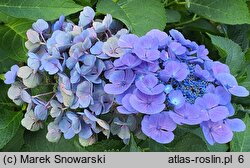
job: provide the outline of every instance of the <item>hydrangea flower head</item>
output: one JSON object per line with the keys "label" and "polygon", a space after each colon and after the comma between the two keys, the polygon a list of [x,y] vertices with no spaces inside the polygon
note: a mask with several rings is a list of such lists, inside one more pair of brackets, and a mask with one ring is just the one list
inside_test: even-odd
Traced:
{"label": "hydrangea flower head", "polygon": [[[62,135],[66,140],[77,136],[84,145],[91,144],[97,140],[97,134],[102,133],[108,138],[111,134],[120,137],[127,145],[132,132],[139,138],[149,137],[159,143],[169,143],[174,140],[174,131],[178,125],[200,125],[205,137],[209,144],[220,143],[226,143],[232,140],[233,132],[243,131],[246,127],[240,119],[235,118],[231,119],[235,111],[231,101],[233,96],[244,97],[249,96],[249,91],[238,83],[235,77],[230,74],[230,69],[227,65],[220,62],[211,60],[208,56],[209,52],[204,45],[199,45],[195,42],[187,39],[177,30],[171,30],[167,33],[154,29],[140,37],[131,33],[109,14],[105,16],[103,20],[95,19],[95,11],[90,7],[85,7],[80,14],[78,25],[62,16],[55,23],[47,22],[41,19],[37,20],[26,33],[28,41],[24,44],[28,50],[27,65],[21,67],[14,65],[5,75],[5,83],[11,85],[8,91],[8,97],[17,105],[28,103],[26,113],[21,122],[26,129],[36,131],[44,127],[48,120],[53,119],[48,125],[47,139],[52,142],[58,142]],[[51,91],[38,93],[32,90],[44,82]]]}

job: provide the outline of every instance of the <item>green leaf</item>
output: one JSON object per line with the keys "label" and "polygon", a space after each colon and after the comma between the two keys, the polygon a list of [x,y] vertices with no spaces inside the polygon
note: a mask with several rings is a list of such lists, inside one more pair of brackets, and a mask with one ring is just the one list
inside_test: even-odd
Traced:
{"label": "green leaf", "polygon": [[222,23],[235,25],[233,24],[239,24],[250,23],[250,13],[249,15],[247,4],[242,0],[236,0],[238,1],[232,0],[190,0],[190,6],[188,9],[193,12],[199,15],[216,22],[220,22]]}
{"label": "green leaf", "polygon": [[116,151],[122,149],[122,148],[124,145],[122,141],[122,140],[118,139],[120,140],[110,139],[104,139],[106,140],[102,140],[93,144],[94,145],[87,146],[85,149],[90,152],[98,152],[113,151],[113,150]]}
{"label": "green leaf", "polygon": [[248,114],[246,114],[243,120],[246,125],[246,130],[243,132],[235,132],[234,135],[233,140],[230,142],[231,152],[249,152],[250,150],[250,142],[249,144],[250,140],[250,119]]}
{"label": "green leaf", "polygon": [[62,136],[58,143],[53,143],[49,142],[46,138],[47,130],[45,127],[44,129],[34,132],[26,131],[24,135],[25,144],[23,148],[22,147],[22,151],[31,152],[89,152],[87,151],[94,152],[102,152],[112,150],[118,150],[122,148],[124,146],[121,140],[118,140],[108,139],[97,142],[92,145],[85,147],[85,148],[81,146],[78,140],[78,135],[73,138],[69,140],[64,139],[63,134]]}
{"label": "green leaf", "polygon": [[250,150],[250,119],[248,114],[246,114],[243,120],[246,125],[246,130],[243,132],[238,132],[234,133],[234,137],[232,141],[230,143],[232,153],[233,152],[249,152]]}
{"label": "green leaf", "polygon": [[2,149],[15,135],[19,128],[21,120],[23,115],[22,112],[14,112],[7,110],[1,106],[0,121],[0,133],[1,137],[0,142],[0,149]]}
{"label": "green leaf", "polygon": [[17,19],[13,21],[4,25],[1,25],[0,28],[0,38],[1,36],[0,43],[0,50],[1,50],[5,53],[2,55],[0,55],[0,60],[9,59],[13,59],[17,61],[26,61],[27,59],[27,55],[26,57],[27,51],[24,44],[25,44],[26,38],[26,32],[31,26],[32,22],[28,20],[21,19]]}
{"label": "green leaf", "polygon": [[167,23],[172,23],[179,22],[181,18],[181,15],[179,11],[170,9],[166,9]]}
{"label": "green leaf", "polygon": [[16,19],[16,18],[9,16],[1,12],[0,13],[0,22],[2,22],[7,23]]}
{"label": "green leaf", "polygon": [[158,143],[150,138],[146,139],[140,146],[143,150],[143,151],[158,152],[171,152],[171,149],[168,148],[163,144]]}
{"label": "green leaf", "polygon": [[218,49],[219,52],[222,57],[226,57],[226,63],[229,67],[231,71],[232,74],[236,76],[241,69],[241,67],[244,62],[244,53],[243,53],[241,48],[238,44],[227,38],[221,37],[219,36],[209,35],[212,41],[213,45],[215,45]]}
{"label": "green leaf", "polygon": [[4,13],[10,16],[12,16],[18,18],[25,18],[35,20],[40,18],[43,19],[48,20],[52,20],[56,19],[61,15],[67,15],[78,12],[78,11],[82,10],[82,6],[78,5],[72,0],[49,0],[51,1],[45,0],[1,0],[0,3],[0,12]]}
{"label": "green leaf", "polygon": [[242,25],[228,25],[227,28],[227,33],[228,37],[236,43],[240,45],[243,51],[246,52],[248,50],[249,46],[249,41],[248,37],[249,31],[250,26],[246,24]]}
{"label": "green leaf", "polygon": [[[6,110],[7,113],[7,109],[9,111],[13,111],[13,108],[16,107],[18,107],[8,98],[7,94],[8,88],[9,90],[10,85],[7,85],[2,82],[4,81],[0,81],[1,94],[0,95],[0,109]],[[0,113],[4,113],[5,112],[0,112]]]}
{"label": "green leaf", "polygon": [[96,0],[75,0],[73,1],[82,6],[92,6],[98,1]]}
{"label": "green leaf", "polygon": [[127,145],[123,148],[122,149],[121,151],[124,152],[141,152],[142,150],[140,146],[138,146],[134,138],[133,134],[131,134],[129,144]]}
{"label": "green leaf", "polygon": [[158,29],[162,30],[165,28],[166,22],[166,13],[163,4],[158,0],[124,0],[117,2],[117,3],[111,0],[100,0],[97,5],[97,12],[104,14],[105,14],[109,13],[115,18],[123,22],[129,29],[131,31],[135,34],[142,36],[143,35],[147,32],[152,29]]}
{"label": "green leaf", "polygon": [[18,152],[21,148],[24,143],[23,135],[24,133],[24,128],[22,127],[21,126],[13,138],[5,145],[3,149],[0,150],[2,152]]}
{"label": "green leaf", "polygon": [[180,140],[177,142],[176,142],[174,146],[169,146],[169,148],[171,151],[180,152],[203,152],[208,151],[207,145],[206,144],[200,137],[196,135],[191,133],[187,133],[186,135],[182,136]]}
{"label": "green leaf", "polygon": [[36,132],[31,132],[26,130],[24,136],[25,145],[23,146],[22,151],[29,152],[72,152],[87,151],[80,147],[80,146],[78,143],[78,139],[76,138],[70,140],[66,140],[62,137],[59,141],[58,143],[52,143],[50,142],[46,139],[47,129],[43,129]]}

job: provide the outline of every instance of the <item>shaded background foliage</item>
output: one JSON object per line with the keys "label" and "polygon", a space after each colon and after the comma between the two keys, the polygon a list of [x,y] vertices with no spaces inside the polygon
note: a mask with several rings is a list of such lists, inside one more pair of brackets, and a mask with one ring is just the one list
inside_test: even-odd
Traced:
{"label": "shaded background foliage", "polygon": [[[27,58],[27,51],[24,45],[26,38],[26,32],[35,20],[42,18],[48,21],[55,21],[62,13],[75,22],[78,22],[77,17],[84,6],[90,6],[97,10],[98,17],[102,18],[104,14],[109,13],[115,18],[121,21],[131,32],[140,36],[144,34],[151,29],[156,28],[167,32],[172,28],[182,31],[187,38],[206,45],[210,52],[210,58],[224,62],[229,66],[232,73],[237,79],[240,84],[250,90],[250,51],[249,47],[250,31],[250,15],[249,11],[250,5],[250,0],[50,0],[0,0],[0,78],[3,79],[3,74],[14,64],[24,65]],[[235,98],[233,101],[238,117],[243,119],[247,127],[246,132],[235,133],[233,140],[228,144],[210,146],[204,139],[200,128],[182,126],[175,130],[176,139],[168,145],[159,144],[152,140],[148,139],[144,141],[131,137],[130,144],[125,146],[117,137],[112,137],[107,140],[100,137],[98,142],[93,145],[84,148],[79,144],[78,139],[66,140],[62,138],[58,143],[51,143],[46,140],[46,128],[37,132],[32,132],[25,130],[20,126],[20,122],[23,116],[25,107],[19,108],[10,101],[7,96],[7,88],[0,79],[0,86],[1,90],[0,99],[0,151],[106,151],[250,151],[250,97],[244,98]],[[41,89],[48,89],[48,86],[41,86]]]}

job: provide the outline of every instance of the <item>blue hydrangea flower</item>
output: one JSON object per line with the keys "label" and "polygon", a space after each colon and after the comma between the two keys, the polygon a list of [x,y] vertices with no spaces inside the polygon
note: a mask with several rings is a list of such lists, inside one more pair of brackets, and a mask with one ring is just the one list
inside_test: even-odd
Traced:
{"label": "blue hydrangea flower", "polygon": [[59,127],[64,136],[65,139],[70,139],[72,138],[81,131],[81,123],[78,117],[75,113],[71,112],[66,112],[65,116],[62,119],[59,123]]}
{"label": "blue hydrangea flower", "polygon": [[83,11],[81,12],[79,17],[79,21],[78,25],[84,27],[91,23],[93,20],[95,16],[95,14],[94,10],[90,7],[86,6],[88,7],[84,7]]}
{"label": "blue hydrangea flower", "polygon": [[174,137],[173,131],[175,130],[176,126],[176,125],[169,116],[169,112],[164,111],[162,112],[157,114],[149,115],[144,116],[144,117],[141,124],[143,133],[157,142],[165,144],[166,143],[171,143],[169,142],[173,141]]}
{"label": "blue hydrangea flower", "polygon": [[49,28],[49,26],[47,22],[42,19],[38,19],[35,23],[32,24],[32,28],[39,33],[42,34],[43,32],[44,31]]}
{"label": "blue hydrangea flower", "polygon": [[14,65],[10,68],[12,69],[6,73],[5,73],[4,77],[5,77],[4,83],[7,84],[11,84],[15,82],[18,70],[19,70],[19,66],[18,65]]}
{"label": "blue hydrangea flower", "polygon": [[172,90],[169,94],[168,96],[169,100],[169,102],[173,105],[174,105],[175,108],[179,108],[183,106],[185,103],[185,99],[181,91],[179,90]]}
{"label": "blue hydrangea flower", "polygon": [[121,101],[122,106],[118,106],[117,109],[119,113],[124,114],[130,114],[137,113],[137,112],[132,106],[130,102],[130,97],[131,99],[132,94],[126,94],[122,99],[122,103]]}
{"label": "blue hydrangea flower", "polygon": [[34,109],[34,113],[37,119],[40,120],[46,120],[48,115],[48,111],[46,106],[42,104],[38,104]]}

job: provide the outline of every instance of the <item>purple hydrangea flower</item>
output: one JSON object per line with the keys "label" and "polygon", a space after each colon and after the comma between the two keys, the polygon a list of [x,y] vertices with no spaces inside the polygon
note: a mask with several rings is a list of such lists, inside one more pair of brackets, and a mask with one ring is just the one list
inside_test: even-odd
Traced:
{"label": "purple hydrangea flower", "polygon": [[112,84],[106,84],[104,88],[105,92],[109,93],[110,94],[121,94],[127,90],[131,85],[133,82],[135,78],[135,73],[134,75],[133,71],[128,69],[128,70],[123,71],[123,70],[114,71],[110,76],[109,79]]}
{"label": "purple hydrangea flower", "polygon": [[136,87],[143,93],[149,95],[155,95],[159,94],[163,92],[165,88],[163,84],[159,84],[158,78],[153,75],[147,75],[145,76],[141,79],[137,80],[135,83]]}
{"label": "purple hydrangea flower", "polygon": [[181,63],[176,61],[168,61],[170,62],[166,62],[164,70],[160,71],[159,76],[160,74],[160,79],[164,81],[164,82],[168,82],[170,78],[176,79],[178,81],[182,81],[186,78],[189,73],[189,71],[187,65],[185,63]]}
{"label": "purple hydrangea flower", "polygon": [[140,59],[135,55],[131,53],[128,53],[124,55],[118,59],[114,61],[114,66],[118,69],[129,69],[134,68],[142,63],[142,60]]}
{"label": "purple hydrangea flower", "polygon": [[233,120],[228,119],[224,121],[213,122],[211,121],[202,122],[201,125],[202,130],[205,137],[205,138],[210,145],[213,145],[215,142],[220,144],[227,143],[231,141],[233,137],[233,132],[231,131],[235,131],[239,132],[245,130],[246,126],[245,125],[241,120],[237,119],[231,119]]}
{"label": "purple hydrangea flower", "polygon": [[135,44],[137,43],[139,38],[137,38],[139,37],[133,34],[123,34],[125,35],[121,35],[118,41],[118,46],[124,49],[133,49]]}
{"label": "purple hydrangea flower", "polygon": [[141,59],[147,62],[151,62],[157,60],[159,57],[160,59],[160,53],[158,49],[158,46],[159,42],[157,38],[153,38],[150,36],[142,36],[134,46],[133,52]]}
{"label": "purple hydrangea flower", "polygon": [[173,119],[174,122],[180,125],[184,124],[193,125],[199,124],[203,121],[204,117],[204,116],[201,111],[198,107],[194,105],[189,103],[185,103],[181,108],[174,109],[174,112],[172,111],[169,112],[169,116]]}
{"label": "purple hydrangea flower", "polygon": [[229,114],[227,107],[219,105],[220,101],[220,99],[216,94],[208,93],[209,94],[205,94],[201,99],[200,97],[196,99],[195,104],[195,105],[200,107],[202,113],[205,113],[206,119],[204,120],[209,120],[209,119],[214,122],[216,122],[226,118]]}
{"label": "purple hydrangea flower", "polygon": [[124,114],[130,114],[137,113],[137,112],[132,106],[130,102],[130,97],[131,99],[132,94],[126,94],[122,99],[122,106],[118,106],[117,109],[119,113]]}
{"label": "purple hydrangea flower", "polygon": [[241,86],[238,86],[238,84],[235,78],[235,77],[230,74],[226,73],[218,73],[220,74],[216,75],[216,78],[227,91],[236,96],[241,97],[245,97],[249,95],[249,91],[245,88]]}
{"label": "purple hydrangea flower", "polygon": [[165,102],[166,97],[164,93],[163,93],[156,95],[147,95],[143,93],[138,90],[136,90],[130,98],[130,103],[133,108],[137,111],[146,114],[154,114],[159,113],[164,110],[165,106],[164,102]]}
{"label": "purple hydrangea flower", "polygon": [[159,114],[148,115],[144,116],[144,117],[141,123],[143,133],[157,142],[165,144],[166,143],[170,143],[172,140],[173,142],[174,136],[173,131],[175,130],[176,126],[175,121],[174,123],[170,117],[169,118],[169,113],[164,111],[165,112],[157,113]]}

